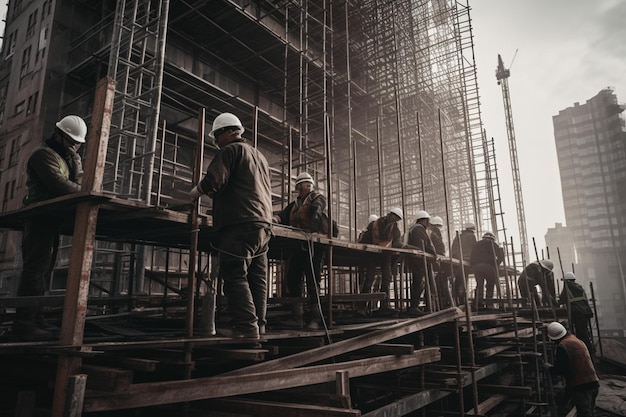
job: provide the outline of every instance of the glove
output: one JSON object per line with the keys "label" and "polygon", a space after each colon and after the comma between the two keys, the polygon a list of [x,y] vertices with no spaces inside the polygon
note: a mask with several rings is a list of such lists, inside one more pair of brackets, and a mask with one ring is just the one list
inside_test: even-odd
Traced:
{"label": "glove", "polygon": [[194,187],[193,187],[189,194],[190,196],[190,200],[193,202],[197,199],[203,194],[197,185]]}

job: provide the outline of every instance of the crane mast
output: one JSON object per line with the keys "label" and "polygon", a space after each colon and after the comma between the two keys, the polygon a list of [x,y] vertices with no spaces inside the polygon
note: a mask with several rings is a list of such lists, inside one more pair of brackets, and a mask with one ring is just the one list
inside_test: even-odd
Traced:
{"label": "crane mast", "polygon": [[510,70],[505,68],[500,53],[498,56],[498,66],[496,72],[496,77],[499,85],[501,85],[502,90],[510,155],[512,170],[517,215],[520,239],[521,251],[525,262],[529,261],[528,252],[528,244],[527,233],[522,191],[519,166],[518,162],[516,142],[508,83],[508,79],[510,75]]}

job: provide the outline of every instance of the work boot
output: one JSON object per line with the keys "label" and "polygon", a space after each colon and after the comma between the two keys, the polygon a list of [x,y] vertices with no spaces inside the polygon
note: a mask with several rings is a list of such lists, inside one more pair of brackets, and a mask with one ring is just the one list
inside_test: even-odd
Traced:
{"label": "work boot", "polygon": [[35,341],[50,340],[54,338],[54,335],[49,331],[37,327],[33,321],[14,320],[12,327],[11,333],[12,337],[18,340],[27,341]]}

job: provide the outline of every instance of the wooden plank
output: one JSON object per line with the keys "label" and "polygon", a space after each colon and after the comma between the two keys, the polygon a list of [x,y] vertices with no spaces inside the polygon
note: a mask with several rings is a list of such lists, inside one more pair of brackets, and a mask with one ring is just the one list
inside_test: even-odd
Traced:
{"label": "wooden plank", "polygon": [[411,344],[403,344],[381,343],[382,344],[373,345],[365,348],[358,351],[359,354],[363,353],[369,355],[386,355],[393,354],[398,355],[411,354],[415,351],[415,346]]}
{"label": "wooden plank", "polygon": [[155,372],[160,361],[150,359],[127,357],[115,355],[101,355],[90,360],[90,364],[103,365],[115,365],[119,367],[126,368],[134,371],[147,372]]}
{"label": "wooden plank", "polygon": [[[509,331],[511,332],[502,333],[490,336],[489,338],[492,339],[511,339],[515,338],[515,331]],[[518,337],[522,338],[526,338],[534,336],[533,335],[533,329],[531,328],[527,328],[523,329],[519,329],[518,332]]]}
{"label": "wooden plank", "polygon": [[503,345],[501,346],[496,346],[478,351],[479,352],[476,352],[478,358],[484,358],[488,357],[493,356],[501,352],[505,351],[515,346],[511,345]]}
{"label": "wooden plank", "polygon": [[479,391],[484,392],[498,394],[503,394],[519,398],[523,397],[526,398],[530,398],[531,394],[531,387],[521,386],[509,386],[499,385],[483,384],[479,384]]}
{"label": "wooden plank", "polygon": [[361,416],[361,410],[303,404],[249,400],[241,398],[229,399],[211,400],[209,403],[211,411],[223,411],[240,414],[252,415],[256,417],[273,417],[277,416],[286,417],[317,417],[321,416],[330,417],[336,417]]}
{"label": "wooden plank", "polygon": [[94,365],[84,365],[81,370],[89,376],[88,383],[88,389],[93,390],[112,392],[121,392],[129,389],[131,386],[133,378],[133,373],[132,371]]}
{"label": "wooden plank", "polygon": [[85,398],[84,412],[124,409],[224,397],[312,385],[335,381],[337,371],[348,371],[352,378],[413,367],[440,360],[439,348],[428,348],[417,351],[412,355],[398,356],[392,355],[332,364],[312,366],[303,368],[261,372],[242,376],[222,376],[152,383],[137,384],[127,391],[117,394],[102,393]]}
{"label": "wooden plank", "polygon": [[303,352],[253,365],[225,374],[228,375],[242,375],[281,369],[288,369],[308,364],[384,342],[456,319],[463,315],[460,309],[453,307],[419,318],[406,320],[390,326],[386,329],[383,329],[321,347],[308,350]]}
{"label": "wooden plank", "polygon": [[509,330],[509,327],[501,326],[499,327],[495,327],[487,329],[480,330],[474,331],[472,335],[474,339],[493,335],[499,333]]}
{"label": "wooden plank", "polygon": [[[484,401],[480,403],[477,408],[478,415],[486,415],[486,413],[494,408],[505,400],[507,396],[501,394],[497,394],[490,397]],[[467,415],[475,415],[476,409],[472,408],[471,410],[466,412]]]}
{"label": "wooden plank", "polygon": [[65,409],[64,416],[69,417],[78,417],[82,416],[82,409],[87,380],[87,375],[83,374],[73,375],[70,379],[68,386],[67,400]]}
{"label": "wooden plank", "polygon": [[[265,356],[270,351],[266,349],[239,349],[235,348],[223,349],[214,348],[212,349],[208,349],[205,351],[214,353],[218,355],[220,359],[230,359],[252,361],[260,361],[265,360]],[[200,363],[202,359],[197,359],[197,362]]]}

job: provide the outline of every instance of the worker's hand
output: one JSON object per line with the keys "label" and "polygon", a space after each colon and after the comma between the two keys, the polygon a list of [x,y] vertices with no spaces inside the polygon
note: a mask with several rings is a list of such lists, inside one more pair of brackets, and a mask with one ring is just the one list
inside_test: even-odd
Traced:
{"label": "worker's hand", "polygon": [[202,195],[202,193],[198,187],[199,186],[194,186],[190,192],[190,200],[193,202],[197,199]]}

